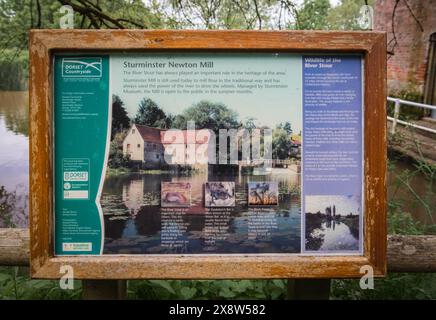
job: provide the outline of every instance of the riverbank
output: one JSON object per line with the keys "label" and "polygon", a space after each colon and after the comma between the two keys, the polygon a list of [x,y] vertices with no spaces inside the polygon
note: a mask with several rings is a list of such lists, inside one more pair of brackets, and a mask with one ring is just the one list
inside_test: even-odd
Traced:
{"label": "riverbank", "polygon": [[[410,127],[406,127],[398,124],[396,128],[396,132],[393,136],[391,133],[392,122],[388,122],[388,151],[397,155],[401,155],[409,161],[417,163],[421,162],[436,168],[436,134],[431,133]],[[414,124],[427,127],[436,130],[436,121],[432,120],[421,119],[421,120],[412,121]]]}

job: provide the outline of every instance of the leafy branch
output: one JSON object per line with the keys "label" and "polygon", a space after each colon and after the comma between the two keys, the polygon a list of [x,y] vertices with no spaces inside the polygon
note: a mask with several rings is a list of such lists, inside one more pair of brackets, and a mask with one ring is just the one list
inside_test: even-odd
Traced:
{"label": "leafy branch", "polygon": [[98,5],[88,0],[57,0],[63,5],[69,5],[74,11],[79,13],[83,17],[81,24],[82,26],[84,22],[84,18],[87,18],[90,22],[91,26],[96,29],[101,29],[103,26],[112,29],[125,29],[130,27],[128,26],[134,26],[141,29],[145,29],[145,26],[137,22],[130,19],[122,18],[115,18],[104,12],[102,8]]}

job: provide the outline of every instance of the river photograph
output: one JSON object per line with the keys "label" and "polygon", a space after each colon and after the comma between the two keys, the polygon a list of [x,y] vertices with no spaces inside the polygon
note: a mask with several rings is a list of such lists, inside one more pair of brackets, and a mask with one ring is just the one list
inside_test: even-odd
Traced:
{"label": "river photograph", "polygon": [[306,196],[305,211],[305,245],[306,251],[335,252],[354,251],[360,249],[359,228],[361,218],[360,207],[360,197],[351,196]]}
{"label": "river photograph", "polygon": [[[230,177],[222,177],[223,182],[232,179],[236,182],[236,206],[230,208],[216,207],[206,208],[204,202],[204,184],[207,180],[207,174],[202,172],[176,176],[166,173],[159,174],[135,173],[106,177],[101,200],[105,221],[105,254],[146,253],[269,253],[273,252],[286,253],[300,253],[300,226],[301,222],[299,188],[300,178],[298,174],[288,170],[282,170],[280,174],[272,174],[268,176],[257,176],[249,175]],[[248,207],[247,198],[247,181],[263,181],[266,180],[279,182],[279,203],[277,208],[256,208]],[[170,181],[188,183],[192,186],[190,207],[177,209],[161,207],[161,183]]]}

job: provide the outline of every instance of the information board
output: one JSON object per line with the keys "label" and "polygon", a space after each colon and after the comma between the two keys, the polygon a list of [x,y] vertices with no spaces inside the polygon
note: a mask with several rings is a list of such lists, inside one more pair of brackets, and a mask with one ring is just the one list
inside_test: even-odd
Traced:
{"label": "information board", "polygon": [[386,268],[386,205],[385,50],[385,33],[301,32],[103,31],[31,31],[31,145],[31,271],[35,278],[57,278],[61,267],[66,264],[73,266],[76,278],[91,279],[177,278],[196,279],[236,278],[349,277],[361,276],[361,266],[371,266],[375,276],[384,275]]}
{"label": "information board", "polygon": [[362,56],[358,54],[324,55],[281,53],[137,53],[85,56],[58,55],[54,56],[55,166],[55,254],[156,254],[179,253],[197,254],[212,253],[317,253],[362,254],[362,192],[363,188],[362,93]]}

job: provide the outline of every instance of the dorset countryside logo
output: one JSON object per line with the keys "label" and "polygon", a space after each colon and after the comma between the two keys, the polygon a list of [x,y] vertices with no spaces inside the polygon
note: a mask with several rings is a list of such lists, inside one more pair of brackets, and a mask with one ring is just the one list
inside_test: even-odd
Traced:
{"label": "dorset countryside logo", "polygon": [[96,78],[102,76],[102,59],[98,57],[72,57],[68,58],[62,58],[62,77],[91,77]]}

